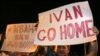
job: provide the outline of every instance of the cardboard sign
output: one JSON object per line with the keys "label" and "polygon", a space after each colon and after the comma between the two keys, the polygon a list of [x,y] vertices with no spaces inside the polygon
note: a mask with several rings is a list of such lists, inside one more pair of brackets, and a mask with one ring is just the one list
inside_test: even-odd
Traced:
{"label": "cardboard sign", "polygon": [[36,31],[35,24],[36,23],[23,23],[21,24],[11,24],[7,26],[6,33],[6,39],[5,39],[1,50],[7,51],[20,52],[33,52],[37,49],[37,45],[34,45],[34,40],[35,36],[34,36]]}
{"label": "cardboard sign", "polygon": [[38,38],[36,38],[34,43],[40,45],[72,45],[85,43],[96,40],[96,37],[92,30],[93,24],[93,19],[91,11],[89,6],[88,1],[83,1],[85,2],[79,2],[66,5],[50,10],[45,12],[39,13],[39,23],[36,36]]}

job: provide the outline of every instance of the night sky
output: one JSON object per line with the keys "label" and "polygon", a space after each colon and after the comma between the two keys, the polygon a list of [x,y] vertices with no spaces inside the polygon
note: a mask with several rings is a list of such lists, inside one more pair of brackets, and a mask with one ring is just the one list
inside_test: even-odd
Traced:
{"label": "night sky", "polygon": [[[52,9],[57,8],[57,7],[65,5],[70,3],[80,1],[84,1],[82,0],[37,0],[29,1],[31,0],[26,1],[22,1],[18,0],[14,1],[15,0],[8,0],[10,1],[6,0],[1,0],[0,3],[0,9],[1,7],[0,12],[1,12],[0,15],[0,33],[6,32],[5,31],[7,24],[20,23],[33,23],[38,21],[38,13],[39,13]],[[99,17],[100,13],[99,15],[100,11],[99,7],[98,9],[99,3],[99,1],[97,0],[90,0],[89,3],[93,14],[94,22],[95,26],[99,29],[100,29],[100,24],[99,20],[100,18]],[[98,40],[99,42],[99,37]]]}
{"label": "night sky", "polygon": [[[26,1],[21,1],[15,0],[17,1],[9,0],[10,1],[6,0],[2,0],[1,2],[1,6],[0,21],[0,33],[5,31],[2,31],[5,29],[7,24],[18,23],[24,23],[37,22],[38,20],[38,13],[40,13],[48,10],[53,9],[57,7],[59,7],[73,2],[77,2],[79,0],[68,0],[70,1],[62,0],[53,0],[55,1],[51,0],[38,0],[28,1],[30,0]],[[99,10],[97,6],[98,6],[98,1],[93,0],[89,1],[92,9],[92,10],[95,21],[98,21],[99,20],[98,17],[97,13],[99,13],[98,10]],[[98,26],[97,23],[99,22],[94,23]],[[85,0],[81,0],[79,1],[83,1]]]}

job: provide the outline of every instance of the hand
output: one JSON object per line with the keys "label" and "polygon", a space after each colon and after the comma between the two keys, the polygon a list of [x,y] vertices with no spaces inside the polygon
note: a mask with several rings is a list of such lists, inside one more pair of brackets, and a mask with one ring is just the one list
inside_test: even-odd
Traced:
{"label": "hand", "polygon": [[99,31],[95,25],[93,28],[93,32],[97,35],[99,34]]}

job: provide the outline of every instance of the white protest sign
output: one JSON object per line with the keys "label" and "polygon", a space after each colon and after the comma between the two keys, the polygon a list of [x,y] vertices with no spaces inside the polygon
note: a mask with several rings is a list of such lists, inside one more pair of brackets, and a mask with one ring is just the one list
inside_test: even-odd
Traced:
{"label": "white protest sign", "polygon": [[7,26],[6,33],[6,39],[5,39],[2,47],[1,50],[8,51],[21,52],[33,52],[37,49],[37,45],[34,45],[34,41],[35,35],[34,37],[36,30],[36,26],[35,28],[36,23],[22,23],[20,24],[11,24]]}
{"label": "white protest sign", "polygon": [[45,12],[39,13],[39,23],[36,36],[38,38],[36,38],[34,43],[40,45],[72,45],[85,43],[96,40],[96,37],[92,30],[93,24],[93,19],[91,11],[89,6],[88,1],[82,1],[84,2],[79,2],[66,5],[65,5],[61,7],[56,8]]}

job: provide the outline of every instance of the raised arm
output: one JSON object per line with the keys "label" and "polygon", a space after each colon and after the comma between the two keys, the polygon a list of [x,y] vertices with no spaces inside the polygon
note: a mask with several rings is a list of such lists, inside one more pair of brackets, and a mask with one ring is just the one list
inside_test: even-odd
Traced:
{"label": "raised arm", "polygon": [[[97,40],[90,42],[88,51],[90,52],[85,56],[97,56],[98,50],[98,44]],[[93,30],[93,31],[98,37],[99,31],[94,25]]]}

